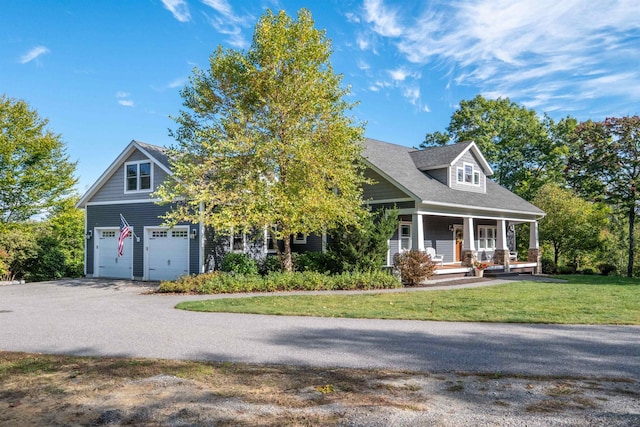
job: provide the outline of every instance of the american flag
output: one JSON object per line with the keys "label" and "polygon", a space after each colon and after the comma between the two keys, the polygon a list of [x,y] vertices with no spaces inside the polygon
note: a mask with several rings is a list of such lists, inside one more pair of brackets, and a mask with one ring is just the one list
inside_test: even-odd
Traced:
{"label": "american flag", "polygon": [[130,227],[129,225],[122,215],[120,215],[121,220],[120,225],[120,231],[118,241],[118,255],[119,257],[123,256],[124,252],[124,247],[125,239],[129,236],[130,232]]}

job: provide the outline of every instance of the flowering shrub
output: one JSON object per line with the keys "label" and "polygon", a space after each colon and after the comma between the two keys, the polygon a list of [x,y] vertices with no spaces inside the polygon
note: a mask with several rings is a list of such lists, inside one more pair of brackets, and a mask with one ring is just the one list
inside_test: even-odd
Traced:
{"label": "flowering shrub", "polygon": [[474,265],[473,263],[475,269],[479,270],[483,270],[487,268],[488,268],[488,264],[484,262],[476,261],[475,260]]}

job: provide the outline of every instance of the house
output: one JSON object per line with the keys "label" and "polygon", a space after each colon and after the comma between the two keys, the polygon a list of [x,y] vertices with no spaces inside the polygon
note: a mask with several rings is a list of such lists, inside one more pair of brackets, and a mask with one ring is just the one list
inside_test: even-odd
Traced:
{"label": "house", "polygon": [[[490,166],[474,142],[461,143],[418,150],[367,138],[363,154],[367,168],[365,175],[374,180],[376,184],[364,186],[364,197],[372,209],[395,206],[399,209],[400,219],[399,228],[390,240],[387,264],[391,266],[394,254],[404,250],[433,248],[436,254],[441,255],[443,267],[437,270],[436,274],[468,273],[474,260],[489,262],[493,270],[506,271],[537,272],[540,268],[540,252],[537,234],[538,220],[544,216],[544,212],[490,179],[493,172]],[[515,254],[516,245],[515,224],[530,223],[528,259],[517,261]]]}
{"label": "house", "polygon": [[[395,253],[405,250],[433,248],[442,258],[442,266],[436,271],[441,274],[464,274],[470,271],[471,262],[475,259],[490,261],[495,269],[533,271],[539,267],[539,250],[537,236],[537,221],[545,213],[489,179],[492,169],[473,142],[418,150],[367,138],[364,145],[365,174],[376,182],[363,188],[366,202],[372,209],[395,207],[399,209],[400,223],[397,231],[389,241],[387,265],[391,265]],[[85,276],[148,280],[165,280],[215,269],[224,253],[233,251],[249,253],[257,257],[274,252],[273,244],[266,234],[257,239],[241,234],[230,236],[219,235],[201,224],[179,223],[170,228],[163,225],[163,216],[175,204],[159,204],[152,194],[164,180],[172,178],[171,166],[164,148],[133,140],[81,198],[76,206],[85,209]],[[514,224],[531,223],[528,260],[514,261],[511,254],[515,248]],[[294,252],[323,251],[328,236],[298,235],[292,241]],[[119,248],[121,222],[127,225],[130,231]]]}

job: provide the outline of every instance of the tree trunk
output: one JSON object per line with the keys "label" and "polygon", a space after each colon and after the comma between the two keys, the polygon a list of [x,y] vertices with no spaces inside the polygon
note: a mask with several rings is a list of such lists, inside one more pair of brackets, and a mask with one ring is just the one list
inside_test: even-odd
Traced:
{"label": "tree trunk", "polygon": [[560,245],[554,243],[554,263],[557,269],[558,264],[559,254],[559,247]]}
{"label": "tree trunk", "polygon": [[291,236],[286,236],[283,240],[284,246],[284,250],[282,256],[282,264],[283,272],[293,272],[293,266],[291,248]]}
{"label": "tree trunk", "polygon": [[635,252],[635,238],[634,234],[635,224],[635,216],[636,218],[635,206],[631,206],[629,210],[628,216],[629,224],[629,241],[628,260],[627,275],[629,278],[633,277],[633,271]]}

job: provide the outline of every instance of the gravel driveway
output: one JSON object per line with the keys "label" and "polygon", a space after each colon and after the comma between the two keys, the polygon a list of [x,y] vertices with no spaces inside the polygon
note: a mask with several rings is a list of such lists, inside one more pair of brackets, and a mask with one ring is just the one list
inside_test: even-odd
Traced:
{"label": "gravel driveway", "polygon": [[0,287],[0,350],[84,355],[105,355],[319,366],[402,369],[432,372],[466,371],[471,372],[537,375],[573,375],[640,379],[640,326],[618,326],[532,325],[294,317],[189,312],[172,309],[177,302],[205,297],[145,294],[148,285],[122,281],[72,280]]}

